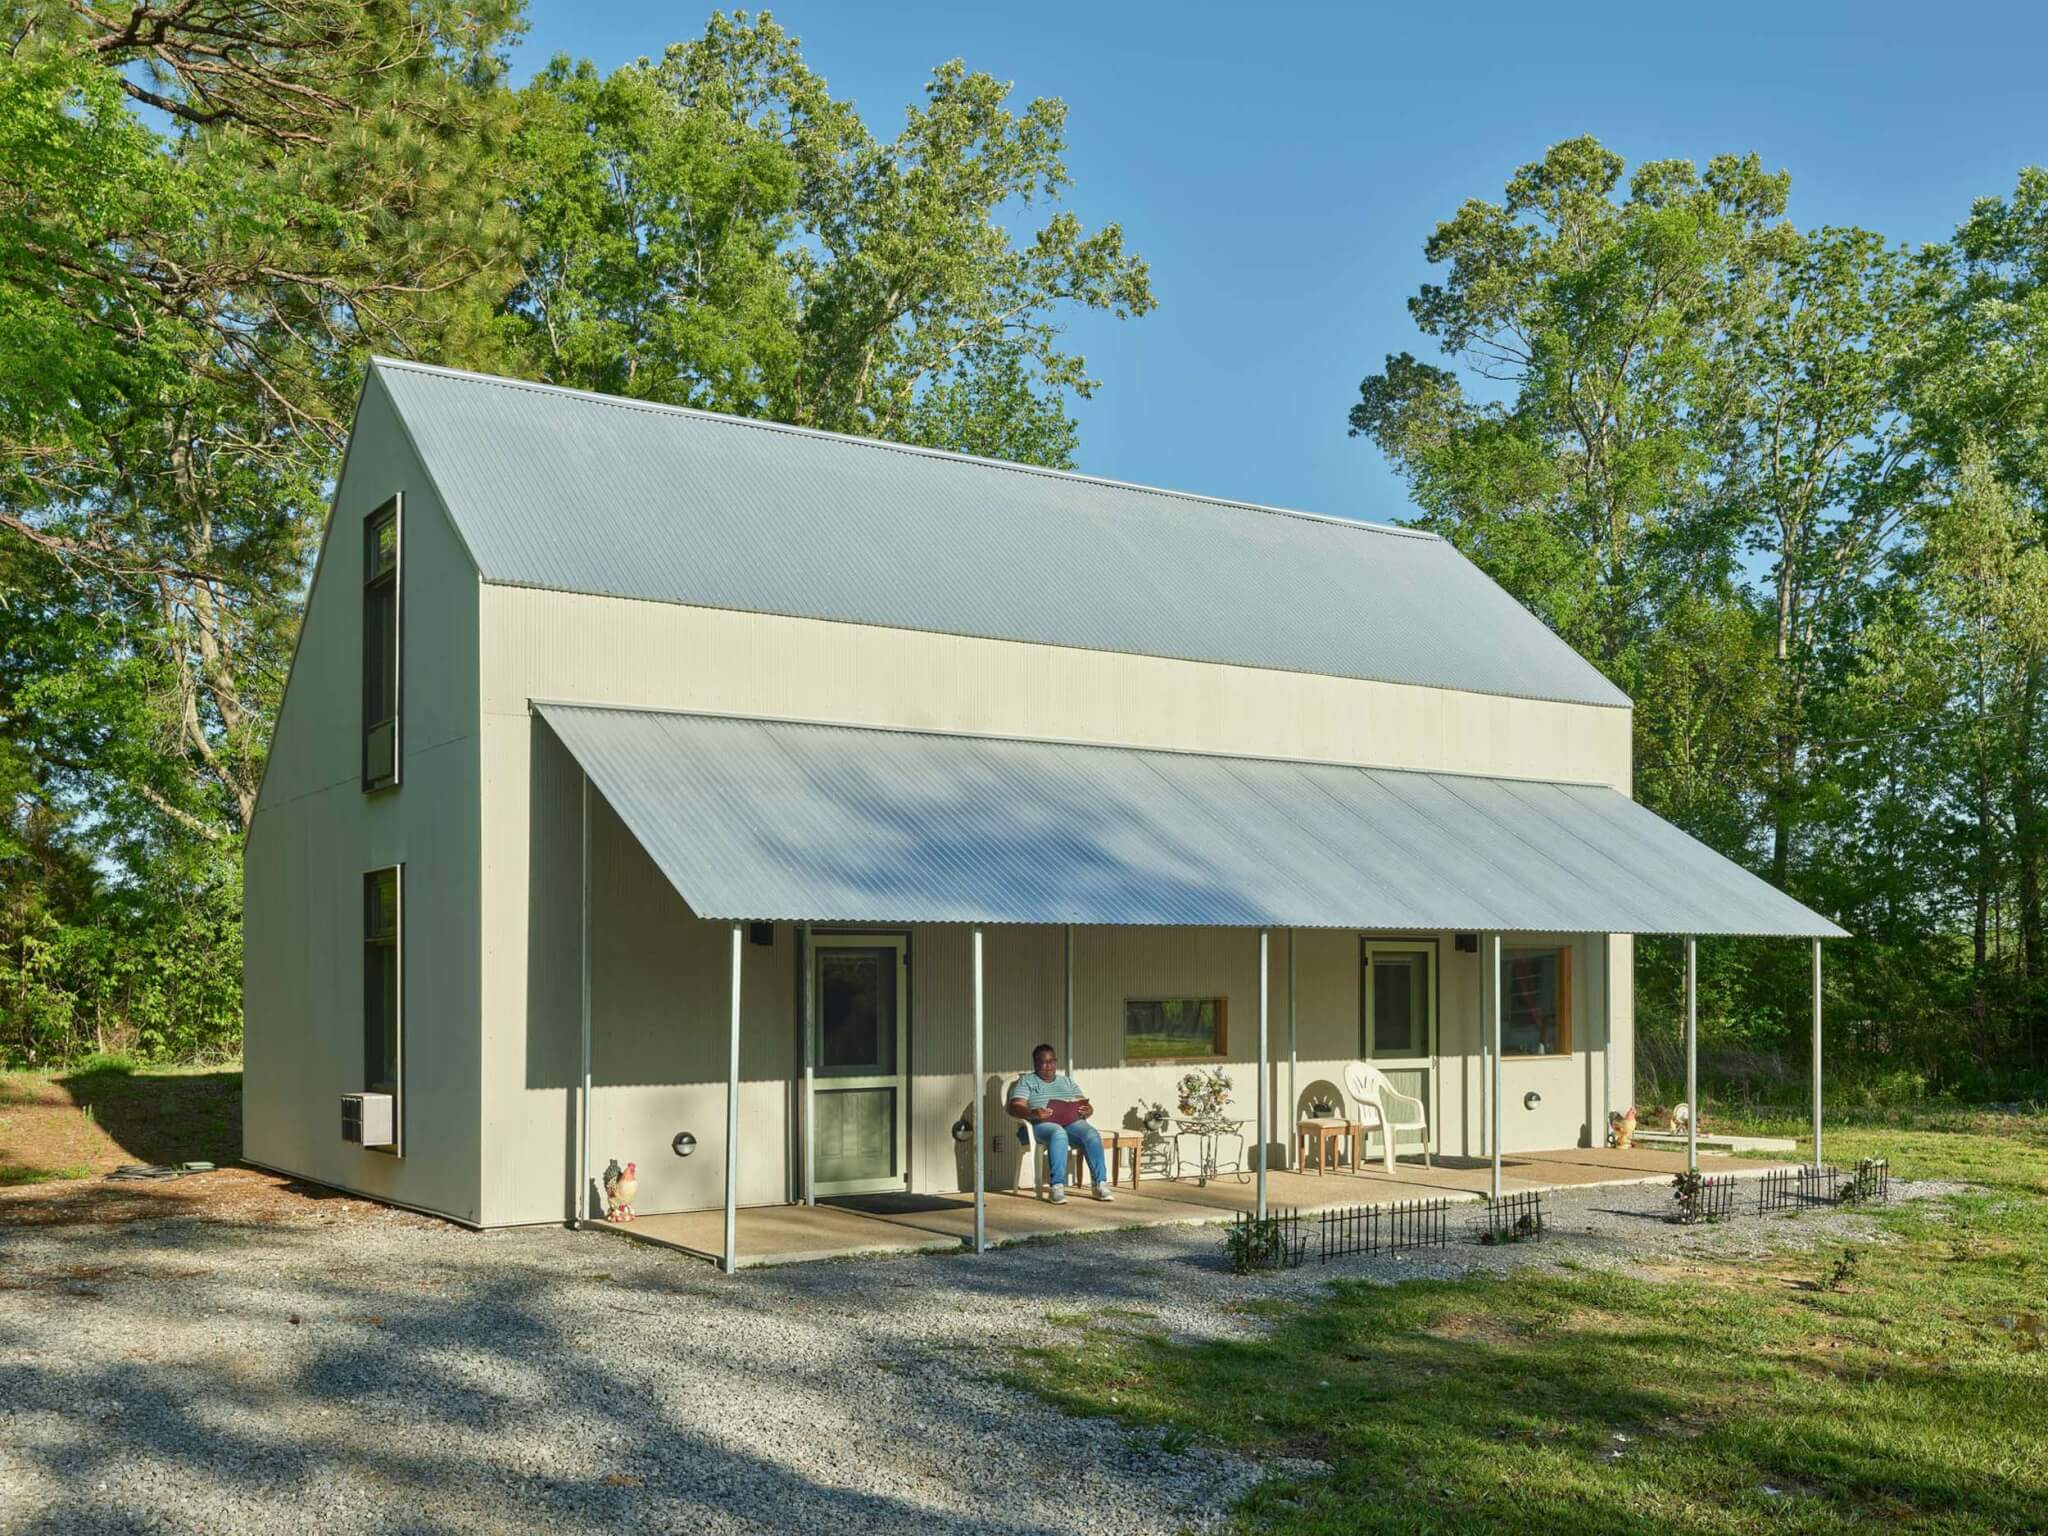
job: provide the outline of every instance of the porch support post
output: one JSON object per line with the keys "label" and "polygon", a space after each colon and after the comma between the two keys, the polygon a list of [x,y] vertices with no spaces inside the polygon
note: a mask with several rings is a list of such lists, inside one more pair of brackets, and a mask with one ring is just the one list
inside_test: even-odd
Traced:
{"label": "porch support post", "polygon": [[1816,937],[1812,942],[1812,999],[1811,1078],[1813,1164],[1817,1170],[1823,1163],[1822,1126],[1822,995],[1821,940]]}
{"label": "porch support post", "polygon": [[814,966],[811,924],[805,922],[799,926],[799,957],[801,970],[802,1102],[800,1119],[803,1147],[802,1196],[805,1206],[815,1206],[815,1069]]}
{"label": "porch support post", "polygon": [[1688,1172],[1698,1172],[1697,1125],[1699,1114],[1697,1066],[1697,949],[1695,936],[1685,938],[1685,1015],[1687,1122],[1687,1146]]}
{"label": "porch support post", "polygon": [[986,1251],[986,1157],[990,1129],[980,1123],[987,1095],[985,1091],[983,930],[977,926],[972,934],[973,1086],[974,1099],[970,1119],[975,1129],[973,1251],[978,1254]]}
{"label": "porch support post", "polygon": [[1502,996],[1504,989],[1504,965],[1501,933],[1490,934],[1492,949],[1492,978],[1489,1039],[1492,1056],[1490,1102],[1491,1198],[1498,1202],[1502,1192],[1502,1155],[1501,1146],[1502,1124]]}
{"label": "porch support post", "polygon": [[1289,997],[1287,1093],[1283,1123],[1279,1128],[1288,1138],[1285,1166],[1293,1167],[1298,1140],[1295,1134],[1298,1111],[1297,1067],[1298,971],[1296,960],[1296,930],[1290,928],[1288,932],[1288,991]]}
{"label": "porch support post", "polygon": [[734,922],[731,931],[730,1007],[729,1053],[726,1105],[723,1245],[722,1269],[729,1275],[737,1271],[736,1229],[738,1110],[740,1068],[741,994],[743,943],[742,924]]}
{"label": "porch support post", "polygon": [[1074,982],[1073,927],[1069,924],[1064,926],[1064,987],[1065,985],[1063,1059],[1069,1074],[1074,1070]]}
{"label": "porch support post", "polygon": [[1257,1139],[1259,1150],[1257,1172],[1256,1215],[1262,1222],[1267,1214],[1267,1165],[1269,1160],[1271,1084],[1269,1066],[1269,960],[1270,930],[1260,929],[1258,950],[1259,970]]}
{"label": "porch support post", "polygon": [[591,877],[589,799],[589,778],[584,774],[581,787],[580,882],[581,889],[580,938],[580,1054],[579,1167],[574,1209],[578,1222],[589,1220],[592,1064],[591,965]]}

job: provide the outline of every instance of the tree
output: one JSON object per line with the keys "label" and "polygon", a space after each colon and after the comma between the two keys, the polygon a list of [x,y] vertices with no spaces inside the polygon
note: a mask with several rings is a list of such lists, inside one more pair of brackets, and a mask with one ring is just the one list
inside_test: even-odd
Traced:
{"label": "tree", "polygon": [[517,207],[535,247],[510,310],[540,373],[554,382],[1045,464],[1070,465],[1076,440],[1066,401],[1094,389],[1083,360],[1061,348],[1061,313],[1072,306],[1139,316],[1154,307],[1145,262],[1126,251],[1117,224],[1086,234],[1070,212],[1056,211],[1021,241],[1005,223],[1058,199],[1067,185],[1063,103],[1043,97],[1012,113],[1005,84],[954,61],[939,67],[896,138],[883,141],[805,65],[796,42],[767,16],[714,15],[701,38],[605,76],[558,58],[528,89],[517,155],[530,168]]}
{"label": "tree", "polygon": [[173,1054],[232,1037],[237,1024],[239,838],[251,815],[310,559],[364,360],[371,349],[486,359],[495,303],[511,282],[512,224],[487,175],[512,99],[497,80],[515,12],[509,0],[459,7],[444,0],[184,0],[177,5],[18,2],[6,5],[0,91],[0,619],[7,642],[0,687],[11,808],[3,841],[10,891],[1,938],[11,1049],[46,1059],[109,1033]]}
{"label": "tree", "polygon": [[[1908,376],[1916,433],[1927,454],[1962,488],[1964,502],[1985,506],[1994,481],[2017,509],[2011,516],[2022,544],[2039,541],[2048,515],[2048,169],[2023,170],[2011,198],[1980,198],[1950,244],[1929,253],[1926,265],[1936,313],[1929,341]],[[2020,978],[2031,989],[2048,979],[2048,928],[2044,928],[2044,859],[2048,859],[2048,817],[2042,809],[2042,659],[2035,654],[2013,683],[2003,708],[2015,733],[2007,760]],[[2048,1036],[2048,1004],[2035,1000],[2036,1037]]]}

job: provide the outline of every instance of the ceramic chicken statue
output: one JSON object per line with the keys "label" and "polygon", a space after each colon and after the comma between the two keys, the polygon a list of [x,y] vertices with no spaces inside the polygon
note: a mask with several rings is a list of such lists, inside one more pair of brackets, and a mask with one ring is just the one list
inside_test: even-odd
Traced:
{"label": "ceramic chicken statue", "polygon": [[604,1183],[607,1219],[616,1222],[631,1222],[634,1218],[632,1203],[637,1194],[637,1163],[627,1162],[622,1170],[615,1169],[607,1174]]}

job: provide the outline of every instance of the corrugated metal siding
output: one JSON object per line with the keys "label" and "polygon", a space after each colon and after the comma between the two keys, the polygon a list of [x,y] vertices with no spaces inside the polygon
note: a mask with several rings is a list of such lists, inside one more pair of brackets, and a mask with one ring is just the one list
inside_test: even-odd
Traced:
{"label": "corrugated metal siding", "polygon": [[545,704],[540,712],[697,914],[714,917],[859,922],[1046,923],[1837,936],[1841,930],[1610,788],[725,717]]}
{"label": "corrugated metal siding", "polygon": [[487,581],[563,590],[1621,707],[1626,697],[1446,542],[1424,533],[1282,511],[380,359],[375,375],[396,404]]}

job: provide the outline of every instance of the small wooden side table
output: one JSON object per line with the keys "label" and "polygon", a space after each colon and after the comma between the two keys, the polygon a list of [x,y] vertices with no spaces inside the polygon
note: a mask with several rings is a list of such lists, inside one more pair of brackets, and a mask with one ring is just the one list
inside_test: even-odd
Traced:
{"label": "small wooden side table", "polygon": [[1306,1149],[1312,1140],[1318,1145],[1317,1172],[1319,1176],[1327,1171],[1338,1141],[1348,1142],[1352,1162],[1355,1168],[1358,1156],[1358,1128],[1348,1119],[1339,1117],[1306,1118],[1297,1124],[1295,1168],[1299,1171],[1306,1169]]}
{"label": "small wooden side table", "polygon": [[1104,1150],[1112,1188],[1118,1184],[1121,1168],[1121,1154],[1128,1152],[1131,1188],[1135,1191],[1138,1186],[1145,1135],[1141,1130],[1114,1129],[1098,1131]]}

